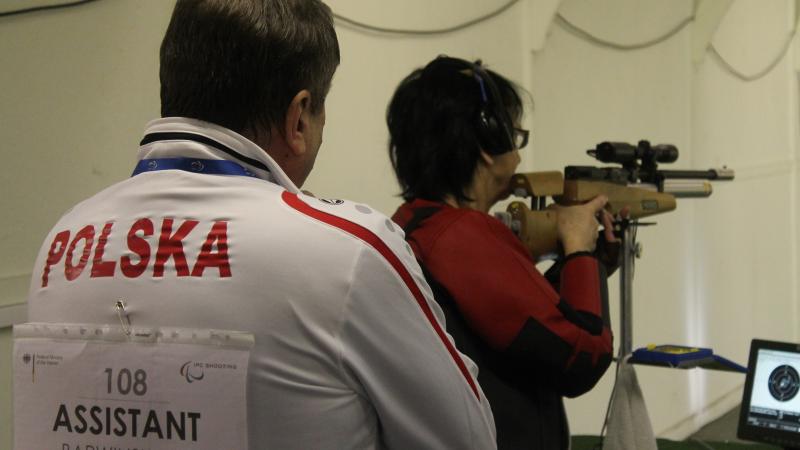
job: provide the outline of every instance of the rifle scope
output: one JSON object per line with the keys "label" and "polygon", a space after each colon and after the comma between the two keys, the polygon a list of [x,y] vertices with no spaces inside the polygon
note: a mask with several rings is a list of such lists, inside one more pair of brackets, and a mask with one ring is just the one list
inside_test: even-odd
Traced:
{"label": "rifle scope", "polygon": [[624,166],[635,164],[639,161],[646,165],[657,163],[671,163],[677,161],[679,154],[678,150],[674,145],[668,144],[651,145],[647,140],[640,140],[636,146],[627,143],[619,142],[603,142],[597,145],[595,149],[591,149],[587,151],[589,155],[602,162],[609,163],[618,163]]}

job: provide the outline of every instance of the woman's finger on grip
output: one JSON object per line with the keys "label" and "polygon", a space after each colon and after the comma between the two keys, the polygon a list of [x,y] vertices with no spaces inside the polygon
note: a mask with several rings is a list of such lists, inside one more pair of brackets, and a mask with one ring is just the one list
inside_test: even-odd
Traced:
{"label": "woman's finger on grip", "polygon": [[608,202],[608,197],[602,194],[597,196],[585,204],[590,209],[595,213],[596,213],[603,209]]}

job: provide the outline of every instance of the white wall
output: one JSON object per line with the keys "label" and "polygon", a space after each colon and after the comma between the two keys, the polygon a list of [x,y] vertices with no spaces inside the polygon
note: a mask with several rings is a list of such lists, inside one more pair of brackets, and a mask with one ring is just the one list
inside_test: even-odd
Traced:
{"label": "white wall", "polygon": [[[698,65],[692,62],[692,51],[703,31],[694,23],[660,44],[634,51],[612,50],[577,37],[556,22],[543,50],[534,55],[532,87],[537,104],[534,120],[535,168],[555,168],[565,165],[591,162],[579,152],[602,140],[635,141],[640,138],[676,144],[682,152],[676,168],[709,168],[726,164],[737,170],[737,181],[716,184],[713,196],[706,200],[679,200],[678,211],[655,218],[659,225],[641,230],[638,237],[645,250],[637,264],[634,285],[634,348],[657,342],[713,347],[717,353],[746,365],[750,338],[759,337],[780,340],[798,339],[797,246],[797,93],[794,52],[789,52],[765,78],[746,83],[728,74],[709,53]],[[743,375],[706,371],[683,371],[643,367],[636,368],[656,434],[681,439],[740,402]],[[736,0],[723,18],[711,42],[732,65],[747,73],[757,73],[779,54],[793,26],[794,2],[777,0],[767,2]],[[693,1],[667,2],[635,0],[591,1],[564,0],[558,11],[569,21],[605,40],[627,44],[646,41],[666,32],[694,12]],[[602,423],[597,411],[605,408],[614,377],[610,372],[590,394],[567,403],[573,432],[597,434]]]}
{"label": "white wall", "polygon": [[[773,70],[758,80],[745,82],[724,71],[713,55],[709,55],[693,76],[693,118],[692,141],[695,163],[699,165],[718,165],[725,162],[737,169],[737,180],[698,210],[696,246],[694,252],[696,279],[693,313],[697,316],[695,333],[698,341],[744,362],[750,339],[754,337],[790,341],[798,339],[797,245],[798,229],[796,184],[798,113],[796,54],[790,50]],[[775,60],[791,35],[795,19],[795,1],[735,1],[712,40],[715,49],[736,69],[746,74],[755,74]],[[731,393],[738,400],[742,378],[700,373],[691,387],[696,397],[695,405],[707,405]]]}
{"label": "white wall", "polygon": [[[158,50],[172,7],[172,2],[160,0],[101,1],[76,8],[0,18],[0,156],[4,162],[0,166],[0,210],[2,214],[0,225],[0,325],[5,327],[8,311],[25,300],[32,266],[41,241],[60,215],[75,203],[108,185],[129,176],[144,124],[159,114],[158,71]],[[11,448],[11,401],[10,328],[0,329],[0,448]],[[30,5],[19,1],[3,10]]]}
{"label": "white wall", "polygon": [[[708,200],[680,201],[677,211],[656,218],[659,225],[639,232],[645,255],[637,264],[634,291],[634,346],[667,342],[709,346],[744,364],[750,337],[798,340],[798,192],[798,45],[765,77],[749,84],[730,77],[709,53],[698,65],[691,60],[700,31],[692,24],[658,45],[635,51],[612,50],[584,41],[548,19],[552,8],[579,26],[605,39],[628,44],[654,38],[693,13],[693,0],[524,0],[491,21],[455,33],[426,37],[372,33],[337,24],[343,57],[327,105],[328,119],[321,154],[306,188],[321,196],[350,198],[391,214],[399,202],[386,151],[385,108],[394,87],[407,73],[441,53],[482,60],[532,91],[536,109],[530,116],[533,144],[525,153],[521,170],[549,170],[572,164],[593,164],[583,151],[603,140],[669,142],[681,148],[680,168],[705,168],[725,163],[737,170],[737,181],[715,185],[716,193]],[[157,51],[173,2],[160,0],[99,1],[79,8],[0,19],[0,149],[2,153],[0,250],[0,309],[23,301],[34,255],[51,224],[72,204],[107,185],[128,176],[144,123],[158,115]],[[680,438],[737,403],[743,376],[712,372],[667,370],[642,367],[638,371],[655,429],[662,436]],[[778,54],[795,16],[791,0],[735,0],[711,41],[733,65],[748,73],[756,72]],[[378,26],[423,29],[452,25],[495,9],[506,0],[406,0],[402,1],[330,0],[334,12]],[[573,433],[598,434],[613,378],[609,373],[592,393],[567,403]],[[0,448],[10,448],[10,365],[0,363]],[[7,329],[0,331],[0,355],[8,362],[10,343]],[[615,328],[618,321],[616,276],[611,284]]]}
{"label": "white wall", "polygon": [[[460,32],[431,37],[405,36],[360,32],[339,23],[337,27],[341,50],[341,64],[335,76],[327,104],[327,118],[323,148],[306,187],[317,195],[347,198],[367,203],[390,216],[399,204],[399,191],[388,157],[385,117],[386,107],[394,90],[401,80],[415,68],[422,66],[441,53],[469,59],[481,58],[491,67],[522,83],[523,68],[520,30],[524,26],[521,3],[495,19]],[[452,0],[431,2],[427,0],[405,0],[401,2],[375,2],[359,0],[333,0],[328,3],[336,13],[363,22],[388,28],[429,29],[456,24],[494,10],[507,0]]]}

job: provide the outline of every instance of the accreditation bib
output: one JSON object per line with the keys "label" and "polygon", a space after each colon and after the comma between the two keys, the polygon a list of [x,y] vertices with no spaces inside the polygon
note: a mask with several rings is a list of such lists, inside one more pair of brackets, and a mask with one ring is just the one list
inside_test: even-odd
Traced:
{"label": "accreditation bib", "polygon": [[164,449],[247,449],[246,383],[249,354],[254,341],[253,334],[243,332],[170,328],[128,328],[100,325],[30,323],[14,326],[14,440],[16,449],[60,450],[141,449],[159,450]]}

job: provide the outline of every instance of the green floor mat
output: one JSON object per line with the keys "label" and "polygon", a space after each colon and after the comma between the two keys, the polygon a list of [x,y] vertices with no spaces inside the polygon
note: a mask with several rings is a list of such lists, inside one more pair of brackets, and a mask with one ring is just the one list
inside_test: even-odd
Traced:
{"label": "green floor mat", "polygon": [[[664,439],[657,439],[657,442],[659,450],[781,450],[777,447],[764,444],[751,443],[753,444],[733,443],[693,440],[681,441],[675,441]],[[600,442],[600,438],[596,436],[572,436],[572,450],[599,450],[601,447]]]}

